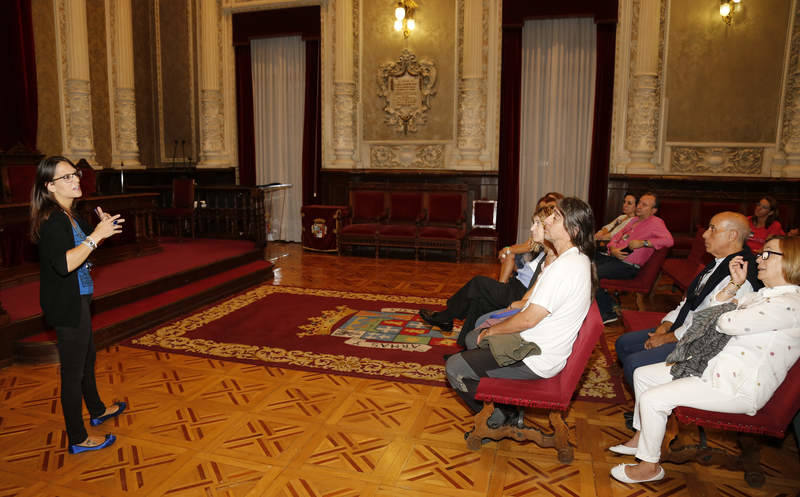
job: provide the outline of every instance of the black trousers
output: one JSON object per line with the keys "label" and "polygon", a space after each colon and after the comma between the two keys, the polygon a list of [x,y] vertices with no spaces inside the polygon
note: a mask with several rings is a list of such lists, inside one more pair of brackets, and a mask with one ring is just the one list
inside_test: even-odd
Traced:
{"label": "black trousers", "polygon": [[501,283],[494,279],[484,276],[475,276],[447,300],[447,309],[436,314],[437,316],[449,321],[456,318],[465,320],[457,343],[463,347],[466,333],[474,329],[476,320],[485,313],[504,308],[523,297],[527,289],[518,279],[512,278],[506,283]]}
{"label": "black trousers", "polygon": [[82,403],[84,400],[92,419],[105,413],[106,407],[101,400],[97,390],[94,367],[95,368],[96,353],[91,325],[90,305],[91,295],[81,295],[80,321],[78,327],[56,327],[58,349],[60,361],[61,385],[61,402],[69,444],[78,444],[86,440],[88,436],[82,417]]}

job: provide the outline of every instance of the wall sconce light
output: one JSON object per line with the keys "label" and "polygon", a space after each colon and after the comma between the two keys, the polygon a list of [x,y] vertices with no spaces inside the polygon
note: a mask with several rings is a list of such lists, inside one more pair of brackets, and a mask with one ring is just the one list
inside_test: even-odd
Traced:
{"label": "wall sconce light", "polygon": [[394,27],[395,31],[402,31],[404,38],[408,38],[411,31],[415,29],[415,21],[414,17],[415,11],[418,5],[414,0],[399,0],[394,11],[395,16]]}
{"label": "wall sconce light", "polygon": [[741,0],[720,0],[719,12],[722,17],[723,21],[726,25],[731,26],[733,16],[735,11],[739,9]]}

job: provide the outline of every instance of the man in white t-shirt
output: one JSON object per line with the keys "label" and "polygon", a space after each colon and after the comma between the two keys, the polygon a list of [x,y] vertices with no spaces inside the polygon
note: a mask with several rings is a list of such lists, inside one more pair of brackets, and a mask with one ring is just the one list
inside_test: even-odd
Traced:
{"label": "man in white t-shirt", "polygon": [[[541,273],[525,306],[519,313],[502,322],[481,330],[474,330],[467,335],[467,350],[449,357],[446,366],[448,381],[474,413],[483,407],[474,397],[481,377],[520,379],[540,379],[555,376],[564,368],[579,330],[591,304],[594,286],[592,266],[594,247],[593,213],[586,203],[576,198],[564,198],[557,203],[555,212],[546,219],[544,225],[544,237],[555,247],[558,258]],[[512,363],[501,366],[487,345],[477,346],[484,338],[517,333],[521,339],[521,350],[531,349],[531,344],[536,344],[542,353],[520,357]],[[508,417],[501,409],[496,409],[488,423],[499,425]]]}

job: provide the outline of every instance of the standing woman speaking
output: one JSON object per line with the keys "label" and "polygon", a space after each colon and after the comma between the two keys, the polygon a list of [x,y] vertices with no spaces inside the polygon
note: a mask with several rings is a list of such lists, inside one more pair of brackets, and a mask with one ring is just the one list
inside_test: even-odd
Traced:
{"label": "standing woman speaking", "polygon": [[94,368],[96,355],[91,325],[90,304],[93,291],[93,284],[87,259],[101,241],[122,231],[120,215],[108,215],[98,207],[96,211],[101,220],[93,230],[74,210],[74,201],[82,196],[80,185],[81,173],[67,158],[55,156],[43,159],[38,165],[31,203],[31,238],[38,246],[40,262],[40,304],[46,321],[56,329],[60,364],[62,409],[65,421],[70,453],[75,454],[86,451],[98,450],[112,445],[116,438],[110,433],[104,437],[88,435],[82,419],[82,400],[86,402],[92,427],[122,413],[127,405],[123,402],[117,402],[107,409],[97,391]]}

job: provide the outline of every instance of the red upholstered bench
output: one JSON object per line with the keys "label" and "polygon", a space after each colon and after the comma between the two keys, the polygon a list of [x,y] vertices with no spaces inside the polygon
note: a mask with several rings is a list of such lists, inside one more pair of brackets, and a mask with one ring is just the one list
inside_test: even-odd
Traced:
{"label": "red upholstered bench", "polygon": [[636,294],[636,302],[639,310],[645,310],[644,299],[644,294],[651,298],[655,284],[659,277],[663,263],[669,251],[669,248],[662,248],[654,252],[645,264],[641,267],[636,276],[632,279],[627,280],[605,279],[600,279],[600,286],[607,290],[619,292],[622,291],[632,292]]}
{"label": "red upholstered bench", "polygon": [[[686,407],[679,407],[674,410],[668,424],[667,433],[664,438],[661,460],[665,462],[682,463],[693,460],[705,465],[716,464],[731,470],[744,470],[746,482],[753,487],[759,487],[764,484],[765,477],[759,463],[760,457],[758,441],[751,435],[766,435],[778,438],[783,438],[796,413],[800,410],[800,362],[796,362],[790,370],[784,381],[767,404],[753,416],[742,414],[730,414],[707,411]],[[626,332],[652,328],[658,325],[664,314],[652,312],[623,311],[622,318]],[[729,453],[724,448],[708,446],[703,427],[738,432],[739,453]],[[688,427],[692,423],[700,429],[699,444],[690,436]]]}
{"label": "red upholstered bench", "polygon": [[[593,302],[574,343],[572,352],[564,369],[555,377],[539,380],[513,380],[493,378],[482,378],[479,384],[476,399],[484,402],[484,407],[475,417],[475,427],[467,436],[467,446],[474,451],[480,448],[482,439],[486,437],[497,440],[508,437],[520,441],[530,440],[542,447],[555,447],[558,452],[558,460],[563,463],[570,463],[573,458],[573,450],[571,445],[576,445],[575,437],[570,432],[562,416],[562,411],[568,410],[579,380],[583,374],[593,349],[603,333],[603,324],[597,305]],[[504,404],[548,410],[553,433],[547,434],[534,427],[524,426],[524,416],[520,415],[520,425],[513,426],[505,425],[499,428],[488,428],[486,421],[493,411],[495,402]]]}

